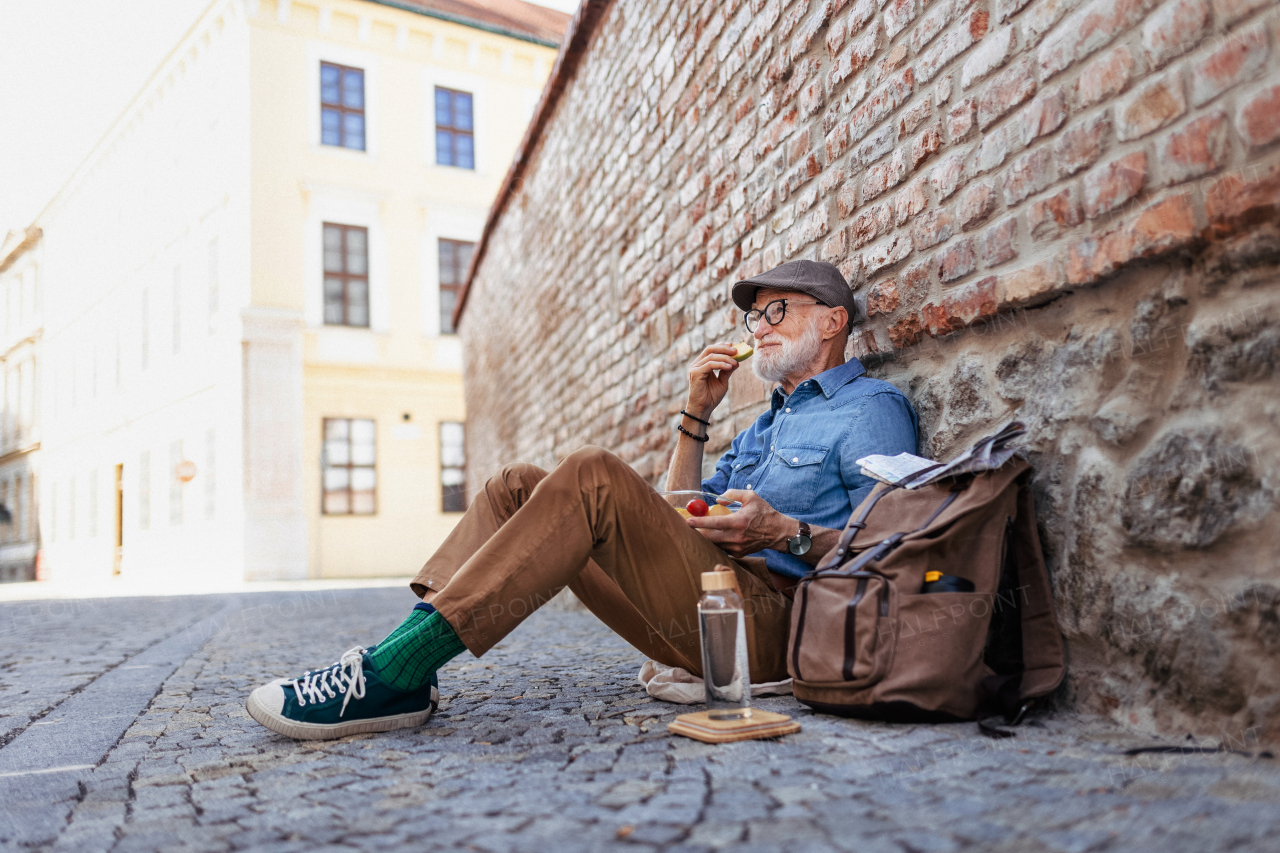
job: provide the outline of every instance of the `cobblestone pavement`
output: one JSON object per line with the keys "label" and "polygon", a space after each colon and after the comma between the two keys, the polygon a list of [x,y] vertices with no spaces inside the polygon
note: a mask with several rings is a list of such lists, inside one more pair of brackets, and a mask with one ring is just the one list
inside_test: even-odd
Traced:
{"label": "cobblestone pavement", "polygon": [[[994,741],[977,736],[975,725],[912,726],[865,723],[810,714],[790,698],[762,699],[761,706],[800,717],[804,732],[778,740],[711,746],[665,734],[665,723],[688,708],[650,700],[634,680],[642,658],[586,613],[541,611],[482,660],[463,654],[441,673],[442,707],[422,729],[327,742],[292,742],[259,727],[244,712],[245,695],[263,681],[330,662],[351,645],[373,643],[393,627],[415,601],[406,589],[337,591],[0,605],[0,726],[7,754],[56,732],[74,746],[77,720],[58,716],[60,706],[111,703],[110,677],[158,672],[142,713],[128,716],[105,756],[68,768],[34,761],[0,773],[8,788],[0,846],[7,849],[143,851],[177,849],[278,851],[420,849],[503,851],[691,850],[907,851],[1280,850],[1280,762],[1225,754],[1122,756],[1123,748],[1154,741],[1100,722],[1058,715],[1032,721],[1014,740]],[[189,640],[191,653],[169,665],[137,663],[173,642],[174,633],[211,616],[215,629]],[[44,791],[31,780],[54,780],[37,814],[11,804]]]}

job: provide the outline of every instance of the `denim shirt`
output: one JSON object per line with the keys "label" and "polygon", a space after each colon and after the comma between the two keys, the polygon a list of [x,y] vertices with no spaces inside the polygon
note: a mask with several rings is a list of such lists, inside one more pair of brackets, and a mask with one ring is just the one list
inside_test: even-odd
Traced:
{"label": "denim shirt", "polygon": [[[917,416],[907,398],[891,384],[867,376],[860,361],[853,359],[801,383],[789,397],[776,387],[769,410],[735,438],[731,447],[718,462],[715,474],[701,484],[704,490],[718,495],[728,489],[754,490],[777,511],[815,526],[842,529],[857,506],[877,482],[863,474],[855,460],[871,454],[896,455],[917,450]],[[790,553],[768,550],[751,555],[764,558],[771,571],[797,579],[813,567]]]}

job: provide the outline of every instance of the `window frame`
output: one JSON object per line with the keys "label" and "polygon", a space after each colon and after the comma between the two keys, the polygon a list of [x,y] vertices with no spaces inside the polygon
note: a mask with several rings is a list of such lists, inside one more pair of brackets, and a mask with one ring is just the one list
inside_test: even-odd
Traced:
{"label": "window frame", "polygon": [[[366,69],[320,59],[319,98],[319,142],[323,146],[367,153],[369,134],[367,81],[368,77]],[[347,107],[341,101],[345,77],[349,73],[360,74],[361,98],[361,108]],[[326,102],[324,98],[324,74],[326,66],[336,69],[338,74],[339,103]],[[326,110],[337,111],[339,116],[338,135],[339,141],[335,143],[325,142],[324,118]],[[361,124],[361,144],[357,146],[347,144],[348,140],[346,116],[359,115]]]}
{"label": "window frame", "polygon": [[[440,421],[437,430],[439,446],[441,501],[441,514],[463,513],[467,509],[466,468],[467,464],[465,443],[466,425],[465,421]],[[462,437],[461,449],[462,457],[462,465],[447,465],[445,457],[445,433],[446,427],[456,426],[461,429]],[[460,471],[462,478],[461,483],[456,485],[445,484],[445,471]],[[448,507],[450,490],[454,488],[461,497],[461,507],[454,510]]]}
{"label": "window frame", "polygon": [[[457,299],[465,283],[466,272],[474,255],[475,242],[445,237],[437,237],[437,307],[440,313],[438,330],[440,335],[456,335],[457,331],[452,322],[452,309],[446,317],[444,310],[444,294],[448,292],[454,294],[454,305],[456,309]],[[446,244],[452,245],[454,256],[453,282],[446,285],[443,274],[445,269],[443,248]],[[465,267],[457,263],[459,247],[466,247],[469,252]]]}
{"label": "window frame", "polygon": [[[327,326],[372,329],[372,315],[370,301],[370,286],[369,263],[370,250],[368,226],[344,224],[325,220],[321,224],[321,313],[322,325]],[[351,273],[347,270],[348,260],[347,236],[349,232],[358,230],[364,233],[364,274]],[[326,269],[325,258],[327,229],[336,227],[341,233],[341,252],[343,272],[333,272]],[[342,282],[342,322],[329,322],[327,311],[329,300],[326,283],[329,278],[339,278]],[[350,284],[352,280],[362,281],[364,285],[365,301],[364,307],[365,323],[359,324],[350,322]]]}
{"label": "window frame", "polygon": [[[321,425],[321,469],[320,512],[322,516],[343,517],[353,516],[368,517],[378,515],[378,488],[377,465],[378,454],[377,421],[373,418],[347,417],[323,417]],[[352,461],[352,427],[356,421],[367,421],[372,425],[373,435],[373,460],[371,464],[357,464]],[[352,475],[356,469],[367,469],[373,471],[372,506],[368,512],[359,512],[355,510],[354,490],[352,484],[353,479]],[[347,421],[347,463],[330,463],[328,456],[329,424],[338,421]],[[329,489],[325,481],[325,475],[331,469],[345,469],[347,473],[347,484],[344,490]],[[327,499],[330,493],[346,492],[346,511],[331,511],[327,505]]]}
{"label": "window frame", "polygon": [[[475,134],[476,116],[476,93],[436,83],[433,89],[433,103],[435,165],[476,172],[477,155]],[[454,111],[453,98],[458,95],[465,95],[470,101],[470,128],[468,129],[449,124],[441,124],[438,100],[440,92],[448,93],[450,100],[450,120],[452,121]],[[467,167],[456,162],[454,139],[461,136],[467,137],[471,143],[471,164]],[[443,152],[439,143],[441,131],[448,134],[450,141],[449,154],[450,162],[442,162]]]}

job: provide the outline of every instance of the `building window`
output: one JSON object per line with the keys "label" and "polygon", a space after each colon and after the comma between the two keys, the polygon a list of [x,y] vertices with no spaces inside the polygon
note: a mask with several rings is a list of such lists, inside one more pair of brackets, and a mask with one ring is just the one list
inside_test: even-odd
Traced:
{"label": "building window", "polygon": [[465,437],[464,424],[457,422],[441,422],[440,427],[440,442],[442,505],[442,512],[462,512],[466,510],[465,469]]}
{"label": "building window", "polygon": [[321,63],[321,138],[322,144],[365,151],[365,117],[364,70],[328,63]]}
{"label": "building window", "polygon": [[373,515],[376,511],[376,429],[374,419],[325,418],[323,422],[324,440],[322,459],[323,492],[322,513],[329,515]]}
{"label": "building window", "polygon": [[436,146],[436,164],[474,170],[473,98],[470,93],[435,87]]}
{"label": "building window", "polygon": [[324,277],[324,322],[328,325],[369,326],[368,273],[368,231],[365,227],[323,223]]}
{"label": "building window", "polygon": [[447,239],[439,239],[438,244],[440,332],[444,334],[453,334],[455,330],[453,323],[453,313],[472,258],[474,243]]}

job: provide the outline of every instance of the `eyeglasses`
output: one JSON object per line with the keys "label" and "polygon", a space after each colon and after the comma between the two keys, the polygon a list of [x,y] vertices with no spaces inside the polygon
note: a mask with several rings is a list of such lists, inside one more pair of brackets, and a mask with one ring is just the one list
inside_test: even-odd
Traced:
{"label": "eyeglasses", "polygon": [[778,299],[767,304],[763,310],[755,309],[744,312],[744,319],[747,331],[754,333],[762,316],[771,326],[777,326],[785,319],[788,303],[795,305],[814,305],[823,303],[815,301],[796,301],[785,299]]}

